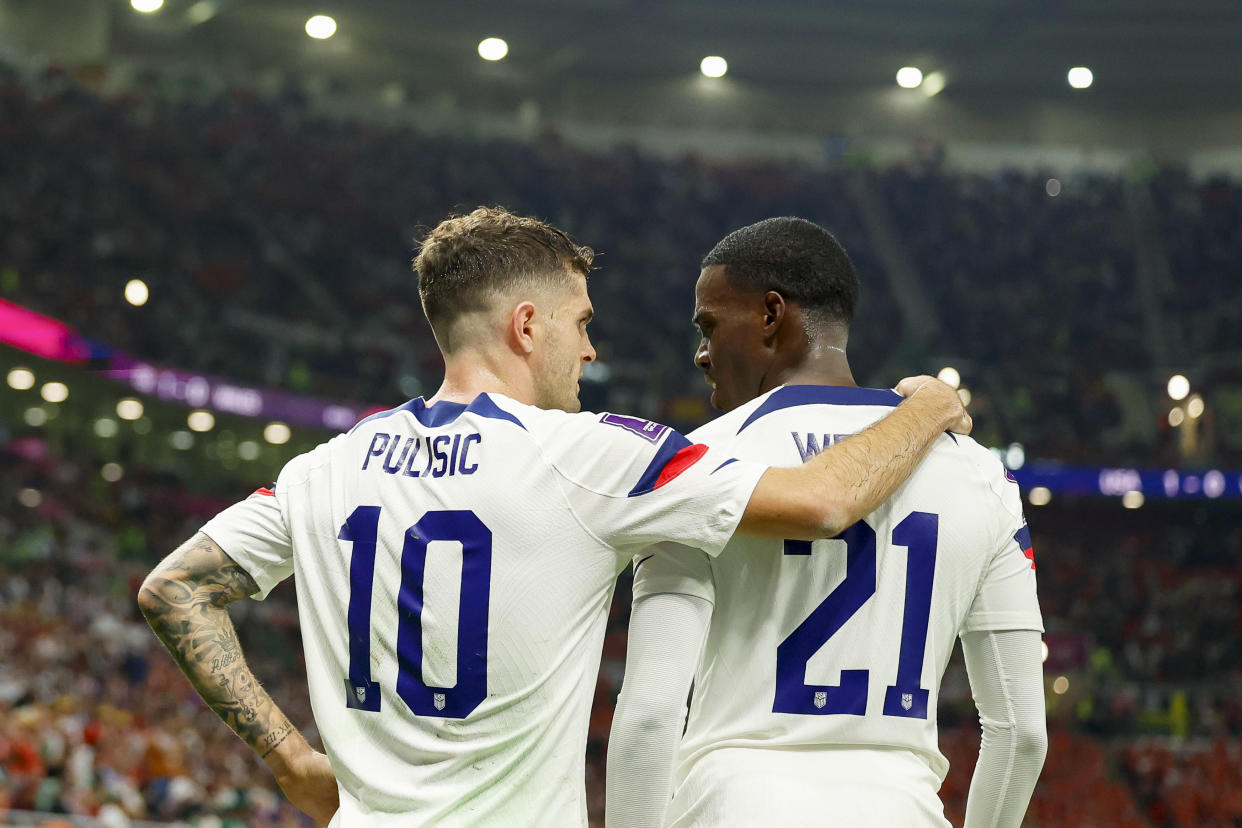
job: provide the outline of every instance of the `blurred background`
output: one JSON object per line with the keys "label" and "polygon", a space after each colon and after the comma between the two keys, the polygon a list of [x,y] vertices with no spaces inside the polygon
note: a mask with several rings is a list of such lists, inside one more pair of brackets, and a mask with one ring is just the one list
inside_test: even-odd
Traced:
{"label": "blurred background", "polygon": [[[859,383],[887,386],[910,373],[940,374],[970,399],[979,441],[995,450],[1026,490],[1046,627],[1050,754],[1026,822],[1032,826],[1242,826],[1242,84],[1237,68],[1242,6],[1233,1],[840,0],[830,3],[758,0],[425,0],[0,0],[0,461],[0,825],[302,826],[259,762],[202,704],[141,620],[132,598],[144,573],[218,510],[273,480],[283,463],[371,412],[435,390],[442,364],[420,311],[410,262],[416,238],[452,211],[493,203],[558,224],[600,252],[591,282],[599,358],[583,381],[583,403],[692,428],[710,418],[689,321],[698,260],[727,231],[767,216],[797,214],[833,229],[855,259],[864,287],[849,353]],[[254,671],[313,740],[292,585],[236,608],[235,617]],[[942,791],[948,816],[960,825],[979,735],[965,672],[955,657],[942,689],[941,743],[954,765]],[[619,581],[591,725],[588,788],[592,816],[602,824],[603,753],[624,663],[630,581]]]}

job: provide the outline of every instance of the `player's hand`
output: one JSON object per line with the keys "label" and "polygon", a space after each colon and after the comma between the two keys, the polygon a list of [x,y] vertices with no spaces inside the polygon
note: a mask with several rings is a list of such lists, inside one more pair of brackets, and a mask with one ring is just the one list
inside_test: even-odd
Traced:
{"label": "player's hand", "polygon": [[277,782],[292,804],[312,818],[317,828],[326,828],[339,806],[337,781],[328,757],[323,753],[311,749],[301,752],[289,761],[276,775]]}
{"label": "player's hand", "polygon": [[929,398],[940,409],[945,419],[946,428],[953,432],[965,435],[969,434],[973,427],[972,419],[956,390],[936,378],[926,375],[904,378],[897,385],[895,390],[904,397],[911,398],[919,393],[921,399]]}

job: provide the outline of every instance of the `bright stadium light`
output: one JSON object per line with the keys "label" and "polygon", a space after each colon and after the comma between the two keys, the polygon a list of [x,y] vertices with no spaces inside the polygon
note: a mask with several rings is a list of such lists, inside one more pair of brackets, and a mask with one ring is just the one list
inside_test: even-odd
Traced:
{"label": "bright stadium light", "polygon": [[119,428],[117,422],[110,418],[104,417],[98,419],[94,422],[93,429],[96,436],[107,439],[117,435]]}
{"label": "bright stadium light", "polygon": [[924,77],[922,71],[916,67],[906,66],[899,69],[896,75],[897,84],[903,88],[912,89],[919,87],[923,83]]}
{"label": "bright stadium light", "polygon": [[1069,679],[1065,676],[1058,676],[1054,681],[1052,686],[1053,692],[1059,695],[1065,694],[1069,688]]}
{"label": "bright stadium light", "polygon": [[190,432],[182,430],[172,432],[169,436],[169,443],[174,449],[181,450],[187,450],[193,447],[194,443],[194,436]]}
{"label": "bright stadium light", "polygon": [[31,509],[37,508],[41,504],[43,499],[41,494],[37,489],[31,488],[22,488],[18,494],[18,501],[24,506]]}
{"label": "bright stadium light", "polygon": [[1178,406],[1169,411],[1168,422],[1170,426],[1176,428],[1184,423],[1186,412],[1182,407]]}
{"label": "bright stadium light", "polygon": [[140,279],[132,279],[125,284],[124,292],[124,296],[127,302],[134,306],[142,306],[149,300],[149,291],[148,287],[144,281]]}
{"label": "bright stadium light", "polygon": [[41,389],[41,395],[44,400],[48,402],[57,403],[63,402],[69,395],[69,391],[66,385],[60,382],[48,382],[43,385]]}
{"label": "bright stadium light", "polygon": [[1090,87],[1093,82],[1093,73],[1088,67],[1080,66],[1069,68],[1067,75],[1067,79],[1070,86],[1075,89],[1085,89]]}
{"label": "bright stadium light", "polygon": [[1009,445],[1005,454],[1005,464],[1008,468],[1013,470],[1020,469],[1025,463],[1025,452],[1024,447],[1021,443],[1015,442]]}
{"label": "bright stadium light", "polygon": [[714,78],[719,78],[724,76],[728,70],[728,64],[725,58],[713,55],[704,57],[700,64],[700,71],[705,77]]}
{"label": "bright stadium light", "polygon": [[35,374],[27,368],[21,367],[15,367],[8,372],[7,379],[8,385],[15,390],[28,390],[34,386],[36,379]]}
{"label": "bright stadium light", "polygon": [[972,399],[972,393],[969,388],[961,387],[957,389],[957,391],[959,398],[964,406],[970,406]]}
{"label": "bright stadium light", "polygon": [[945,76],[940,72],[936,71],[928,74],[924,77],[920,89],[926,97],[933,97],[943,91],[946,84]]}
{"label": "bright stadium light", "polygon": [[26,409],[22,418],[26,424],[33,427],[39,427],[43,425],[48,421],[47,412],[41,407],[34,406]]}
{"label": "bright stadium light", "polygon": [[276,445],[281,445],[287,443],[291,437],[291,431],[285,423],[279,422],[271,422],[265,428],[263,434],[265,440],[269,443]]}
{"label": "bright stadium light", "polygon": [[251,461],[257,459],[260,455],[260,447],[257,442],[250,440],[241,441],[237,446],[237,454],[240,459],[247,461]]}
{"label": "bright stadium light", "polygon": [[1028,495],[1028,502],[1034,506],[1043,506],[1048,504],[1051,500],[1051,491],[1046,487],[1042,486],[1038,486],[1031,489]]}
{"label": "bright stadium light", "polygon": [[163,0],[129,0],[133,9],[139,12],[149,14],[160,10],[164,4]]}
{"label": "bright stadium light", "polygon": [[188,9],[186,15],[190,22],[196,25],[206,22],[216,15],[219,9],[215,2],[211,0],[199,0]]}
{"label": "bright stadium light", "polygon": [[101,469],[101,475],[105,481],[114,483],[120,480],[123,476],[124,472],[123,467],[119,464],[114,462],[110,462],[103,465]]}
{"label": "bright stadium light", "polygon": [[1193,419],[1197,419],[1204,413],[1205,405],[1203,398],[1197,394],[1190,397],[1186,405],[1186,411],[1189,418]]}
{"label": "bright stadium light", "polygon": [[337,32],[337,23],[332,17],[325,15],[314,15],[307,20],[305,26],[305,30],[308,36],[312,38],[322,40],[330,38]]}
{"label": "bright stadium light", "polygon": [[129,421],[137,420],[143,416],[144,410],[144,406],[139,400],[132,398],[126,398],[119,401],[116,406],[116,410],[117,416],[124,420]]}
{"label": "bright stadium light", "polygon": [[192,430],[200,433],[209,431],[215,426],[215,420],[214,416],[211,412],[203,410],[197,410],[190,413],[187,418],[187,425]]}
{"label": "bright stadium light", "polygon": [[1048,658],[1050,652],[1049,647],[1046,641],[1041,641],[1041,661],[1046,662]]}
{"label": "bright stadium light", "polygon": [[479,42],[477,49],[480,57],[488,61],[498,61],[504,59],[507,55],[509,51],[509,46],[505,40],[497,37],[488,37]]}
{"label": "bright stadium light", "polygon": [[1145,498],[1142,491],[1132,490],[1126,492],[1122,497],[1122,504],[1124,508],[1133,510],[1141,507],[1145,503]]}
{"label": "bright stadium light", "polygon": [[953,388],[957,388],[960,386],[961,378],[958,370],[950,366],[946,366],[940,370],[937,376],[938,379]]}
{"label": "bright stadium light", "polygon": [[1190,388],[1189,380],[1183,375],[1177,374],[1170,378],[1167,385],[1167,392],[1170,398],[1176,401],[1182,400],[1189,394]]}

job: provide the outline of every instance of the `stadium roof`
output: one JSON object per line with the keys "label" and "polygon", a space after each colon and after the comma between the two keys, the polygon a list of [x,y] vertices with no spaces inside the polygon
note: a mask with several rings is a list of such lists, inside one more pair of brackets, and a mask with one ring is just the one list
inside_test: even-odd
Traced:
{"label": "stadium roof", "polygon": [[[1151,0],[839,0],[819,3],[788,0],[474,0],[335,0],[312,5],[288,0],[168,0],[158,15],[139,15],[117,0],[110,45],[115,54],[142,57],[163,55],[247,65],[247,71],[277,67],[290,78],[316,76],[344,91],[387,90],[407,101],[437,101],[449,106],[511,110],[526,102],[544,117],[722,125],[840,133],[873,132],[877,119],[918,120],[913,103],[902,104],[893,77],[906,65],[943,73],[947,86],[935,105],[948,112],[930,121],[940,133],[960,121],[998,137],[1091,140],[1091,123],[1104,118],[1118,135],[1156,129],[1170,117],[1205,121],[1197,133],[1239,134],[1235,102],[1242,99],[1242,76],[1235,70],[1242,36],[1242,2],[1221,0],[1180,3]],[[302,27],[310,13],[331,14],[340,25],[327,42],[308,39]],[[729,74],[712,90],[698,74],[699,60],[717,54],[729,60]],[[475,47],[487,35],[507,40],[510,55],[498,64],[481,61]],[[1096,77],[1092,89],[1071,90],[1065,73],[1072,66],[1089,66]]]}

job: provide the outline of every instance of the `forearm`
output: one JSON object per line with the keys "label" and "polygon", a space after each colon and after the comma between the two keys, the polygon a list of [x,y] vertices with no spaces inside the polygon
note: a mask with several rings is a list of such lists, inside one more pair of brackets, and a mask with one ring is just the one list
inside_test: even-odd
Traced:
{"label": "forearm", "polygon": [[653,594],[637,601],[631,619],[626,674],[613,722],[607,757],[606,825],[610,828],[661,828],[672,793],[675,756],[682,729],[684,708],[711,614],[712,604],[700,598],[676,594]]}
{"label": "forearm", "polygon": [[884,418],[863,431],[837,443],[799,467],[769,469],[760,480],[737,531],[744,534],[808,540],[834,536],[878,508],[910,476],[937,439],[954,419],[954,410],[942,394],[916,393]]}
{"label": "forearm", "polygon": [[981,749],[969,790],[965,828],[1016,828],[1021,825],[1046,755],[1047,741],[1044,713],[1040,636],[1037,631],[1021,630],[965,634],[963,648],[971,685],[980,716],[982,734]]}

